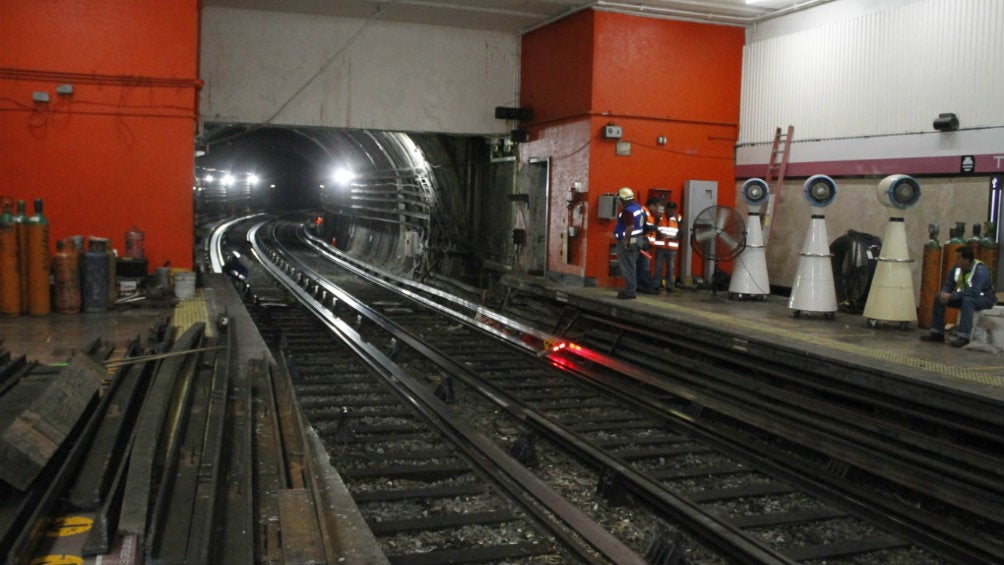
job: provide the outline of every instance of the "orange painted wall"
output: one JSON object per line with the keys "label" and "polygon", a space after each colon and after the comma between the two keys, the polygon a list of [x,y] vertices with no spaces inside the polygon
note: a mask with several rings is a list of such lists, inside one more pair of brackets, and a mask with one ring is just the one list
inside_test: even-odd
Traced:
{"label": "orange painted wall", "polygon": [[[644,198],[651,187],[672,189],[674,201],[681,202],[683,183],[690,179],[718,181],[720,204],[735,204],[734,144],[737,138],[744,29],[666,20],[588,10],[526,35],[523,40],[521,105],[533,107],[530,142],[521,146],[521,159],[551,157],[552,169],[551,215],[548,242],[548,271],[594,282],[600,286],[617,286],[622,280],[608,276],[613,221],[599,219],[596,214],[599,196],[629,185]],[[585,234],[567,245],[568,214],[565,199],[568,186],[578,179],[588,186]],[[623,128],[623,141],[631,144],[630,156],[616,155],[616,141],[602,138],[603,127],[611,122]],[[581,97],[588,93],[588,109],[583,111]],[[659,136],[667,138],[664,145],[657,142]],[[584,127],[567,127],[575,123],[584,123]],[[588,56],[582,53],[588,40]],[[583,167],[582,154],[589,155]]]}
{"label": "orange painted wall", "polygon": [[[132,0],[65,0],[41,2],[0,2],[0,170],[0,194],[27,200],[30,215],[34,197],[42,198],[50,225],[50,246],[69,235],[107,236],[122,255],[125,232],[134,223],[145,232],[145,249],[151,268],[168,262],[175,267],[192,268],[194,235],[192,201],[193,142],[197,120],[200,0]],[[32,102],[33,92],[49,93],[49,103]],[[57,85],[72,84],[73,94],[56,94]]]}
{"label": "orange painted wall", "polygon": [[592,109],[593,53],[593,11],[587,10],[525,35],[522,39],[521,74],[521,106],[532,107],[534,115],[533,124],[548,124],[586,115]]}
{"label": "orange painted wall", "polygon": [[741,28],[648,18],[605,12],[596,12],[594,47],[595,70],[593,112],[658,119],[734,125],[738,124],[742,52],[746,32]]}

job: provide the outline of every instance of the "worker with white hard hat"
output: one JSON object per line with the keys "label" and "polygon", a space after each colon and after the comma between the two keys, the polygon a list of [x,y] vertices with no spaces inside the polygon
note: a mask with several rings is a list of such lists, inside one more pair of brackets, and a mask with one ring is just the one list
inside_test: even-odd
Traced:
{"label": "worker with white hard hat", "polygon": [[618,190],[617,195],[622,207],[615,224],[613,235],[617,242],[616,251],[620,270],[625,282],[624,287],[616,296],[620,299],[632,299],[636,298],[638,280],[637,271],[638,258],[645,241],[644,228],[646,217],[645,209],[635,200],[634,192],[628,187],[623,187]]}

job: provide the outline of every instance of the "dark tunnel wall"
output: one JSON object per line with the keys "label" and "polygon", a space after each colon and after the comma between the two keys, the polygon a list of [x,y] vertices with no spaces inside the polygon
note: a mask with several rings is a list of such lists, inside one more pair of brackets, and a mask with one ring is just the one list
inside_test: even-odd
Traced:
{"label": "dark tunnel wall", "polygon": [[[280,214],[298,211],[323,214],[322,235],[344,252],[379,267],[418,278],[443,276],[483,288],[512,264],[512,161],[493,162],[489,154],[490,140],[484,137],[342,129],[208,124],[205,129],[206,154],[196,159],[196,216],[198,224],[258,211]],[[225,187],[219,180],[229,171],[234,179]],[[248,172],[259,177],[256,183],[248,182]],[[353,173],[336,180],[336,171]]]}

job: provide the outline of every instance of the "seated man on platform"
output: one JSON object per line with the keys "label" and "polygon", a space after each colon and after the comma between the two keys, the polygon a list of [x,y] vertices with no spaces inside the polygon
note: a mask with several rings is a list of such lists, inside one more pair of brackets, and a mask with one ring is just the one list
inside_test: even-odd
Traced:
{"label": "seated man on platform", "polygon": [[930,332],[921,336],[921,340],[928,342],[945,342],[945,312],[947,307],[959,308],[959,322],[956,329],[956,338],[951,341],[952,347],[963,347],[969,343],[973,327],[974,312],[991,308],[996,304],[996,297],[989,268],[981,261],[974,259],[972,248],[961,247],[957,249],[955,268],[950,271],[943,284],[940,293],[934,297],[932,320]]}

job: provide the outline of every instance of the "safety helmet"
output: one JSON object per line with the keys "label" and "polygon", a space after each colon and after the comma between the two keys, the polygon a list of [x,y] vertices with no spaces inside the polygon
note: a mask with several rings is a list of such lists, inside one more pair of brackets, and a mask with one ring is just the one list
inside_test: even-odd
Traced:
{"label": "safety helmet", "polygon": [[623,187],[618,190],[618,197],[625,201],[629,201],[634,199],[634,194],[632,190],[628,187]]}

